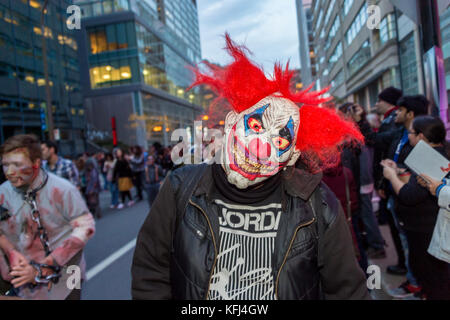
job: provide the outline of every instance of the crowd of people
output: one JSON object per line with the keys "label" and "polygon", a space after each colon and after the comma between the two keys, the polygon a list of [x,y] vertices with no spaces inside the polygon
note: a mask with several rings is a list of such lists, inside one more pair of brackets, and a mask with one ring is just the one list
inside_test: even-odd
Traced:
{"label": "crowd of people", "polygon": [[[51,155],[47,157],[47,150],[57,150],[56,144],[50,141],[43,143],[42,151],[45,160],[43,168],[70,180],[76,186],[84,196],[90,210],[98,218],[102,217],[99,205],[99,194],[104,190],[109,191],[111,197],[110,208],[119,210],[124,208],[133,206],[135,202],[144,200],[144,192],[146,195],[150,206],[156,197],[161,183],[168,172],[174,167],[170,157],[170,147],[162,147],[159,143],[155,143],[145,152],[141,146],[136,145],[125,151],[117,147],[110,152],[84,153],[72,161],[60,158],[61,165],[51,157],[58,152],[50,151]],[[48,163],[57,164],[50,167]],[[135,195],[131,195],[134,187]]]}
{"label": "crowd of people", "polygon": [[[356,123],[365,139],[365,146],[348,146],[343,149],[341,165],[324,172],[324,180],[339,198],[350,223],[360,266],[365,270],[369,259],[378,259],[386,257],[385,243],[379,225],[388,224],[398,258],[397,264],[388,266],[386,271],[393,275],[406,275],[406,281],[397,288],[391,288],[388,294],[398,299],[450,299],[450,261],[448,253],[450,242],[444,230],[448,230],[449,208],[448,203],[442,204],[443,200],[438,200],[436,193],[437,186],[446,183],[434,181],[434,188],[431,183],[432,177],[423,178],[405,165],[405,160],[414,147],[421,140],[448,159],[445,127],[441,119],[429,115],[429,102],[423,95],[403,96],[401,90],[390,86],[380,93],[373,113],[368,115],[359,104],[347,103],[339,106],[339,110]],[[373,198],[379,198],[379,209],[376,213],[371,203]]]}
{"label": "crowd of people", "polygon": [[[448,158],[445,126],[440,118],[428,115],[429,103],[423,95],[403,96],[401,90],[391,87],[380,92],[373,112],[368,115],[360,104],[348,102],[338,107],[339,112],[356,125],[364,137],[365,144],[348,144],[343,147],[340,164],[324,171],[322,180],[334,193],[342,205],[352,237],[354,250],[361,269],[366,271],[370,261],[386,257],[386,243],[380,230],[380,225],[388,224],[398,258],[397,264],[387,267],[387,273],[406,276],[406,281],[397,288],[393,288],[388,292],[396,299],[450,299],[450,242],[448,230],[450,211],[450,187],[446,185],[449,180],[437,181],[428,176],[420,175],[410,170],[405,164],[405,160],[418,141],[423,141],[442,155]],[[143,201],[145,192],[150,208],[160,189],[162,181],[174,169],[170,147],[164,148],[156,142],[145,152],[141,146],[134,146],[125,151],[115,147],[111,153],[99,152],[95,154],[84,153],[75,159],[69,160],[58,155],[58,145],[52,141],[40,142],[41,168],[69,182],[83,196],[89,212],[96,218],[101,218],[99,195],[102,191],[109,191],[111,196],[110,209],[119,209],[133,206],[136,201]],[[90,235],[82,239],[83,244],[91,237],[95,229],[94,222],[80,211],[69,213],[73,219],[84,219],[86,224],[81,228],[90,230]],[[14,251],[9,253],[11,268],[18,274],[24,270],[24,256]],[[9,244],[0,234],[0,247],[9,249]],[[61,258],[56,254],[53,259],[41,265],[41,269]],[[33,143],[24,140],[16,142],[32,149]],[[26,161],[38,161],[28,150],[25,155],[31,157]],[[42,297],[31,290],[25,297]],[[373,207],[373,201],[379,197],[378,210]],[[58,297],[73,297],[73,293],[66,293]],[[63,265],[68,259],[57,263]],[[61,183],[60,179],[51,183]],[[2,176],[2,182],[8,177]],[[134,187],[135,195],[131,195]]]}

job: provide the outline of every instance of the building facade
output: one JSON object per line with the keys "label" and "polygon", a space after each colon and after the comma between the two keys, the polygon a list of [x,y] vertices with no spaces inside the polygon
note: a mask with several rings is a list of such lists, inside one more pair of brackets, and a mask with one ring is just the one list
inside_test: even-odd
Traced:
{"label": "building facade", "polygon": [[41,25],[42,0],[0,0],[0,140],[1,144],[10,136],[22,133],[33,133],[43,140],[48,137],[48,125],[46,115],[46,83],[44,75],[42,44],[46,40],[49,81],[54,128],[59,130],[59,145],[60,153],[64,155],[75,155],[84,151],[85,117],[85,112],[81,93],[78,54],[78,46],[74,36],[74,31],[68,29],[66,23],[67,15],[66,10],[72,1],[58,0],[50,1],[47,10],[44,15],[44,26]]}
{"label": "building facade", "polygon": [[[334,96],[337,102],[354,101],[359,103],[369,110],[373,107],[376,102],[378,93],[384,88],[390,86],[401,87],[401,82],[399,64],[399,49],[397,35],[397,19],[395,9],[389,1],[341,0],[313,0],[311,7],[313,19],[314,44],[316,59],[317,79],[322,87],[331,85],[330,94]],[[371,27],[368,23],[369,14],[368,7],[373,4],[379,7],[379,25]],[[414,65],[417,60],[411,59],[408,64]],[[405,48],[409,49],[410,42]]]}
{"label": "building facade", "polygon": [[[312,25],[312,18],[311,0],[296,0],[297,16],[299,43],[299,52],[301,68],[300,73],[301,79],[303,80],[302,84],[306,87],[316,79],[316,58],[314,46],[314,35]],[[320,85],[320,78],[319,82],[315,84],[317,89]]]}
{"label": "building facade", "polygon": [[201,57],[197,9],[195,0],[97,0],[93,1],[75,1],[81,7],[82,19],[82,28],[79,34],[80,48],[79,48],[83,87],[90,138],[106,137],[111,131],[111,119],[115,116],[118,139],[128,145],[139,145],[146,147],[150,144],[156,142],[166,145],[173,143],[170,138],[172,131],[178,128],[192,128],[194,119],[202,112],[198,90],[185,91],[193,79],[193,73],[185,66],[194,66]]}

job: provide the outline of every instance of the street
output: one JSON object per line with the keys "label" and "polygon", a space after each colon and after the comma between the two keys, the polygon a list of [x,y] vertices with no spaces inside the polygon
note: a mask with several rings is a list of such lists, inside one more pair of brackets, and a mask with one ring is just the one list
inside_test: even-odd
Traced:
{"label": "street", "polygon": [[132,207],[119,210],[109,208],[109,192],[103,191],[100,196],[102,209],[102,218],[96,221],[96,232],[94,236],[88,243],[84,251],[87,265],[87,281],[83,284],[82,300],[126,300],[131,299],[131,275],[130,271],[135,244],[135,240],[140,228],[144,221],[148,213],[148,204],[146,199],[140,202],[135,203]]}

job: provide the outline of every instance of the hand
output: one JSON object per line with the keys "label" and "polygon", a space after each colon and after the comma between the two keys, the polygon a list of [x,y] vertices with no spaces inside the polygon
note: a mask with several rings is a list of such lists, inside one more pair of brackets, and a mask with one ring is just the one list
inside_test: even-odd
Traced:
{"label": "hand", "polygon": [[430,192],[431,194],[435,196],[436,194],[436,190],[439,185],[443,183],[442,182],[434,179],[425,174],[423,174],[416,177],[419,184],[423,187],[427,188]]}
{"label": "hand", "polygon": [[387,198],[386,195],[385,191],[382,189],[378,189],[377,192],[379,196],[383,199],[386,199]]}
{"label": "hand", "polygon": [[[49,254],[42,262],[42,264],[53,265],[51,266],[55,265],[55,263],[53,257],[50,255]],[[41,268],[41,272],[43,277],[46,277],[54,273],[52,269],[48,268]],[[50,281],[47,286],[48,286],[48,291],[50,291],[52,286],[53,282]]]}
{"label": "hand", "polygon": [[352,109],[352,116],[356,123],[362,120],[362,116],[364,112],[364,110],[359,104],[355,104],[354,107],[354,109]]}
{"label": "hand", "polygon": [[381,161],[380,164],[384,167],[386,166],[392,168],[396,170],[398,170],[398,168],[396,162],[390,159],[385,159]]}
{"label": "hand", "polygon": [[10,250],[8,254],[8,258],[11,269],[18,266],[27,264],[28,263],[27,259],[19,252],[16,250]]}
{"label": "hand", "polygon": [[20,287],[28,283],[35,283],[35,278],[38,273],[36,269],[27,262],[26,264],[23,264],[19,266],[14,267],[10,273],[10,277],[11,276],[15,277],[12,279],[11,284],[16,288]]}
{"label": "hand", "polygon": [[386,166],[383,166],[383,175],[386,179],[391,180],[395,177],[397,176],[397,172],[394,168]]}

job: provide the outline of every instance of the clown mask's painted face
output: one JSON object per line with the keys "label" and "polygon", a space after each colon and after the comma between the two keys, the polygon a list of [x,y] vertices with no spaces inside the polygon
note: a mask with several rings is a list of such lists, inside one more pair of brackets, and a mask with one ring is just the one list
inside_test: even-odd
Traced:
{"label": "clown mask's painted face", "polygon": [[225,123],[224,149],[222,163],[229,182],[242,189],[260,182],[274,175],[286,166],[295,164],[300,154],[299,150],[295,150],[296,137],[299,125],[299,108],[293,103],[287,99],[270,96],[265,98],[250,108],[238,114],[233,111],[228,114]]}

